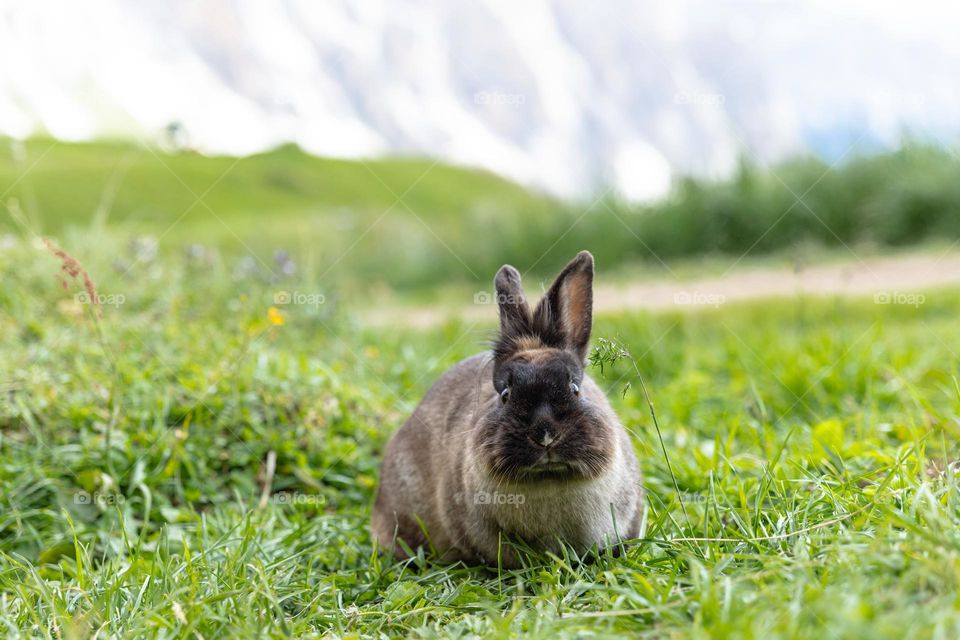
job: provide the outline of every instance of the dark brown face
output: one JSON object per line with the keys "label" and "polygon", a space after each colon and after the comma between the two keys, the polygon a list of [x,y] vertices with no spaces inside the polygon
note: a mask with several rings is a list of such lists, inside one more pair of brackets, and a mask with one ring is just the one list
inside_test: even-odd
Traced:
{"label": "dark brown face", "polygon": [[591,402],[580,393],[584,371],[577,356],[565,350],[541,347],[518,352],[496,367],[494,386],[499,396],[498,406],[480,426],[480,453],[490,474],[500,479],[522,482],[583,479],[599,476],[611,461],[613,435]]}
{"label": "dark brown face", "polygon": [[477,443],[480,457],[489,473],[499,480],[539,482],[593,478],[602,473],[611,461],[614,441],[613,427],[605,422],[599,410],[580,390],[592,324],[593,257],[586,251],[580,253],[563,269],[537,306],[531,311],[526,302],[518,270],[505,264],[495,278],[500,320],[500,334],[493,347],[494,368],[493,383],[499,398],[498,405],[479,423]]}

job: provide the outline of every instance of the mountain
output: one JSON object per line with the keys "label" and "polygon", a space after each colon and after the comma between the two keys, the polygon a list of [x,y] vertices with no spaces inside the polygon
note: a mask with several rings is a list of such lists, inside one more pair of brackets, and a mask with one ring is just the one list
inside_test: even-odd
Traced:
{"label": "mountain", "polygon": [[69,141],[119,135],[157,142],[170,137],[210,154],[245,154],[293,141],[314,154],[336,157],[426,155],[491,170],[560,195],[584,195],[611,186],[630,199],[662,196],[677,172],[719,177],[729,173],[744,154],[764,163],[807,149],[838,160],[862,140],[873,146],[893,146],[904,132],[951,140],[960,121],[958,9],[914,2],[908,7],[861,2],[607,2],[466,0],[449,2],[425,0],[346,2],[225,0],[136,3],[106,0],[92,3],[42,1],[0,4],[0,133],[20,138],[40,131]]}

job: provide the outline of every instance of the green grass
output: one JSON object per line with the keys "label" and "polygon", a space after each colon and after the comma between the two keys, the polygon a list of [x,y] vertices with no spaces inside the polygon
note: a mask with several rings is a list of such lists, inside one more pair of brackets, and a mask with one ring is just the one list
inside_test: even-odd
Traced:
{"label": "green grass", "polygon": [[274,278],[236,268],[223,254],[189,258],[174,253],[135,262],[123,276],[110,265],[128,250],[107,238],[74,232],[63,243],[88,266],[106,300],[101,319],[56,281],[60,262],[27,241],[0,252],[0,626],[6,635],[58,638],[393,636],[595,636],[775,638],[952,638],[960,633],[960,500],[960,396],[957,385],[960,291],[930,291],[921,305],[874,305],[871,300],[797,300],[734,306],[694,313],[600,317],[594,335],[620,341],[633,353],[654,402],[675,478],[671,476],[629,362],[607,365],[602,379],[623,421],[631,428],[644,473],[650,509],[643,534],[620,558],[604,555],[584,564],[569,556],[535,558],[520,572],[437,564],[423,558],[402,564],[375,555],[366,529],[383,446],[431,383],[448,365],[481,349],[494,325],[448,325],[432,331],[363,329],[364,299],[328,289],[323,305],[278,305],[283,325],[268,320],[276,291],[317,292],[308,270]]}
{"label": "green grass", "polygon": [[541,277],[549,277],[583,246],[592,246],[601,265],[664,272],[663,262],[706,258],[728,263],[744,255],[800,255],[819,250],[883,250],[933,241],[950,243],[960,237],[960,157],[949,150],[908,143],[901,150],[869,156],[852,155],[836,167],[813,158],[795,158],[774,167],[758,167],[744,161],[734,176],[721,182],[681,178],[665,201],[643,206],[628,205],[609,194],[564,203],[485,172],[412,158],[353,161],[315,158],[289,146],[246,158],[208,157],[190,152],[168,154],[145,144],[99,142],[80,144],[32,140],[0,145],[0,233],[16,229],[58,235],[144,234],[159,239],[161,252],[173,255],[198,242],[229,254],[254,254],[262,266],[270,266],[276,249],[282,249],[329,280],[355,290],[401,289],[408,291],[451,282],[475,289],[488,283],[488,275],[505,262]]}
{"label": "green grass", "polygon": [[547,221],[562,207],[557,200],[528,190],[488,172],[451,166],[423,158],[400,158],[354,161],[317,158],[290,146],[243,158],[210,157],[191,152],[168,154],[151,145],[120,142],[73,144],[40,139],[19,143],[7,141],[0,149],[0,200],[6,209],[0,217],[0,230],[62,235],[119,233],[149,235],[159,240],[162,252],[178,253],[191,244],[203,244],[232,255],[251,254],[269,268],[275,249],[283,249],[304,262],[312,262],[331,279],[351,279],[410,287],[436,281],[438,273],[447,273],[455,279],[476,281],[478,268],[493,258],[474,242],[478,232],[516,248],[520,235],[517,228],[534,220]]}

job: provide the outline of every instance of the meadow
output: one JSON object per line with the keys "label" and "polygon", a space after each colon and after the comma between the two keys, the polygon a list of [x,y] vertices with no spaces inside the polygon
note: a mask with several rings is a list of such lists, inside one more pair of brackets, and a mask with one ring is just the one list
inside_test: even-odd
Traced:
{"label": "meadow", "polygon": [[728,265],[744,256],[801,261],[819,258],[820,251],[865,254],[960,237],[960,159],[949,149],[908,142],[898,151],[848,156],[831,165],[812,157],[798,157],[769,168],[744,159],[734,176],[721,182],[682,177],[663,201],[630,205],[606,188],[581,201],[564,202],[483,171],[446,165],[422,157],[340,160],[312,157],[291,146],[243,158],[208,157],[187,150],[170,154],[151,142],[68,143],[42,139],[14,142],[0,140],[0,232],[63,234],[77,228],[92,234],[152,235],[163,250],[201,243],[231,254],[251,255],[268,268],[278,247],[300,259],[326,287],[334,282],[369,291],[379,288],[413,293],[450,283],[489,284],[489,275],[508,262],[535,276],[549,278],[583,247],[590,247],[605,269],[666,276],[681,262],[713,257]]}
{"label": "meadow", "polygon": [[[643,469],[648,511],[640,539],[625,542],[622,554],[531,556],[520,571],[436,564],[427,554],[402,563],[376,554],[367,530],[382,448],[434,379],[455,361],[484,349],[496,326],[493,306],[488,322],[468,323],[453,317],[435,328],[373,327],[363,322],[372,302],[346,279],[320,278],[323,250],[293,251],[290,243],[305,238],[279,223],[285,245],[242,215],[214,236],[218,220],[208,212],[163,235],[166,218],[149,227],[155,241],[144,238],[120,179],[107,207],[102,183],[88,201],[61,204],[104,213],[75,224],[57,220],[38,186],[51,182],[32,173],[16,184],[10,232],[0,244],[0,626],[8,637],[80,638],[359,637],[530,637],[857,638],[953,638],[960,634],[960,389],[958,373],[960,290],[935,290],[889,305],[866,299],[797,297],[660,313],[613,314],[596,318],[594,375],[602,383],[631,434]],[[356,282],[383,257],[360,257],[344,269]],[[428,271],[413,265],[392,285],[413,287]],[[604,275],[603,246],[578,236],[579,247],[596,251],[600,279]],[[469,265],[488,283],[497,254]],[[456,253],[477,243],[437,231]],[[255,258],[230,244],[240,240],[265,251]],[[298,224],[323,226],[323,216],[300,215]],[[517,191],[518,202],[549,202]],[[563,262],[569,255],[552,253],[544,262]],[[656,427],[638,373],[652,401]]]}
{"label": "meadow", "polygon": [[[453,362],[482,348],[493,327],[449,323],[435,330],[363,329],[348,301],[274,305],[277,288],[296,289],[295,282],[237,281],[226,265],[154,260],[137,267],[121,293],[98,291],[101,306],[89,305],[82,285],[67,274],[68,292],[54,278],[62,264],[44,248],[25,241],[0,253],[2,277],[0,447],[0,620],[11,637],[164,637],[413,635],[417,636],[635,634],[653,637],[820,637],[827,626],[839,637],[954,637],[960,628],[957,452],[960,404],[956,378],[960,295],[954,291],[928,292],[921,305],[877,305],[868,301],[795,299],[788,304],[761,303],[689,313],[601,317],[594,336],[621,343],[634,357],[656,408],[669,467],[630,361],[607,362],[599,376],[633,435],[645,474],[649,511],[643,535],[620,558],[604,555],[583,564],[571,556],[532,558],[528,569],[514,572],[433,564],[426,557],[402,564],[374,555],[366,528],[382,447],[434,378]],[[91,273],[107,265],[91,256]]]}

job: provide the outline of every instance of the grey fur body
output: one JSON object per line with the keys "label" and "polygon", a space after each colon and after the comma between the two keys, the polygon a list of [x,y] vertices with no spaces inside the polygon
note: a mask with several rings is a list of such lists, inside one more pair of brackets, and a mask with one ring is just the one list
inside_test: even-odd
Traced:
{"label": "grey fur body", "polygon": [[[505,541],[515,537],[538,549],[557,550],[559,539],[583,553],[595,545],[601,548],[638,536],[643,510],[643,498],[639,470],[630,439],[599,386],[584,373],[579,379],[577,408],[603,428],[591,441],[603,451],[605,463],[588,474],[535,477],[508,477],[494,473],[485,453],[491,449],[489,425],[501,404],[501,395],[493,383],[497,354],[489,352],[470,357],[451,368],[433,385],[414,412],[388,444],[383,463],[380,488],[373,511],[372,532],[379,545],[402,557],[407,554],[396,542],[401,539],[412,549],[422,546],[436,549],[445,560],[516,566],[516,557]],[[532,350],[517,349],[522,362],[548,361],[557,350],[536,345]],[[544,447],[571,430],[557,422],[551,423],[554,433],[543,434]]]}

